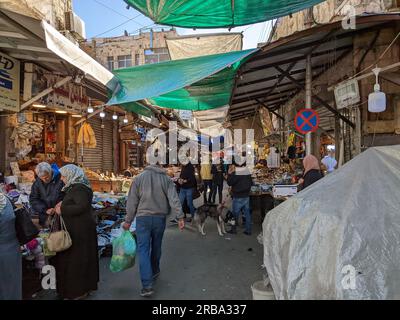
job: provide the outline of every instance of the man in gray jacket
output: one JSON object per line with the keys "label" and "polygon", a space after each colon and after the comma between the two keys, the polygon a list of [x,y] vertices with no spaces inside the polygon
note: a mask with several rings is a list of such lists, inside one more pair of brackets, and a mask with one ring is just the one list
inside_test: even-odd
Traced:
{"label": "man in gray jacket", "polygon": [[159,276],[162,241],[166,225],[166,216],[171,213],[179,219],[179,227],[182,231],[184,224],[182,206],[175,188],[175,184],[163,168],[157,165],[150,165],[139,175],[134,179],[129,192],[127,202],[127,213],[123,227],[125,230],[129,230],[131,224],[136,217],[137,252],[139,257],[139,261],[141,280],[143,288],[140,295],[144,297],[150,297],[154,292],[152,286],[154,280]]}

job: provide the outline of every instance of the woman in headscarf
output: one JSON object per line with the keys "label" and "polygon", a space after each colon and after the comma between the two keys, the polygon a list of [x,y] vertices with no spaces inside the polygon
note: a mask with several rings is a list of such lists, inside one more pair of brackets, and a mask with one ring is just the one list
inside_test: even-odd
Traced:
{"label": "woman in headscarf", "polygon": [[57,205],[55,209],[57,214],[62,216],[72,241],[72,246],[63,252],[57,253],[53,262],[56,269],[57,281],[57,291],[60,298],[69,299],[81,299],[86,298],[91,291],[97,290],[97,286],[99,279],[99,272],[96,224],[93,216],[91,207],[93,194],[89,183],[82,169],[74,165],[66,165],[60,169],[61,178],[65,185],[63,189],[65,196],[62,202]]}
{"label": "woman in headscarf", "polygon": [[22,265],[20,247],[16,236],[15,225],[15,217],[12,205],[3,193],[0,192],[0,300],[22,300]]}
{"label": "woman in headscarf", "polygon": [[312,155],[308,155],[303,159],[304,173],[303,178],[299,181],[301,185],[301,189],[305,189],[306,188],[317,181],[323,177],[323,176],[319,163],[318,159],[314,156]]}

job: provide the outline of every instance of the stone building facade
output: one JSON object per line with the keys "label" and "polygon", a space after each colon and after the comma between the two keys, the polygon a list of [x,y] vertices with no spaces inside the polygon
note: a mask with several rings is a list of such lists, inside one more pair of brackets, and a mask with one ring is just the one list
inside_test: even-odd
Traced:
{"label": "stone building facade", "polygon": [[99,38],[92,39],[92,40],[85,43],[85,50],[104,66],[111,70],[139,65],[154,63],[170,60],[168,51],[165,39],[168,37],[177,37],[176,29],[172,29],[168,30],[155,30],[149,29],[142,31],[135,35],[126,35],[117,37]]}
{"label": "stone building facade", "polygon": [[65,12],[72,11],[72,0],[0,0],[0,8],[5,9],[36,18],[40,19],[44,19],[47,21],[57,29],[60,30],[66,30],[66,25]]}

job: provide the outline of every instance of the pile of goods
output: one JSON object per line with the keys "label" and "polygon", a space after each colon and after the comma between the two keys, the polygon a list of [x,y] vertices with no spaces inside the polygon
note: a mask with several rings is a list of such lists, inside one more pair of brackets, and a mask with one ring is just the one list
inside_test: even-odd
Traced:
{"label": "pile of goods", "polygon": [[14,129],[10,139],[14,141],[15,150],[18,150],[17,155],[18,158],[22,158],[26,156],[32,150],[31,139],[40,139],[43,131],[43,124],[38,123],[34,122],[26,122],[18,125]]}

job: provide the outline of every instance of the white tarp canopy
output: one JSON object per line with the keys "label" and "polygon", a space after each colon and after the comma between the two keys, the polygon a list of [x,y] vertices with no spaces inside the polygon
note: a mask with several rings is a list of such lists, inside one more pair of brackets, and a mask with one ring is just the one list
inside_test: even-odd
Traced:
{"label": "white tarp canopy", "polygon": [[209,136],[214,137],[221,136],[224,134],[224,130],[223,125],[226,121],[228,114],[229,110],[229,106],[225,106],[223,107],[209,110],[201,111],[197,111],[193,112],[193,115],[196,120],[197,125],[197,129],[202,133]]}
{"label": "white tarp canopy", "polygon": [[46,42],[47,48],[63,59],[92,77],[104,85],[107,85],[110,89],[114,90],[115,83],[112,82],[114,75],[98,62],[65,37],[49,24],[43,20],[42,22],[42,26],[45,32]]}
{"label": "white tarp canopy", "polygon": [[222,33],[220,34],[206,34],[200,35],[182,36],[178,38],[167,38],[166,41],[170,54],[171,60],[183,59],[202,56],[242,50],[242,41],[243,35],[240,33]]}
{"label": "white tarp canopy", "polygon": [[400,274],[399,270],[400,254],[400,145],[368,149],[335,172],[325,177],[268,213],[263,223],[264,261],[275,295],[277,299],[400,299]]}

